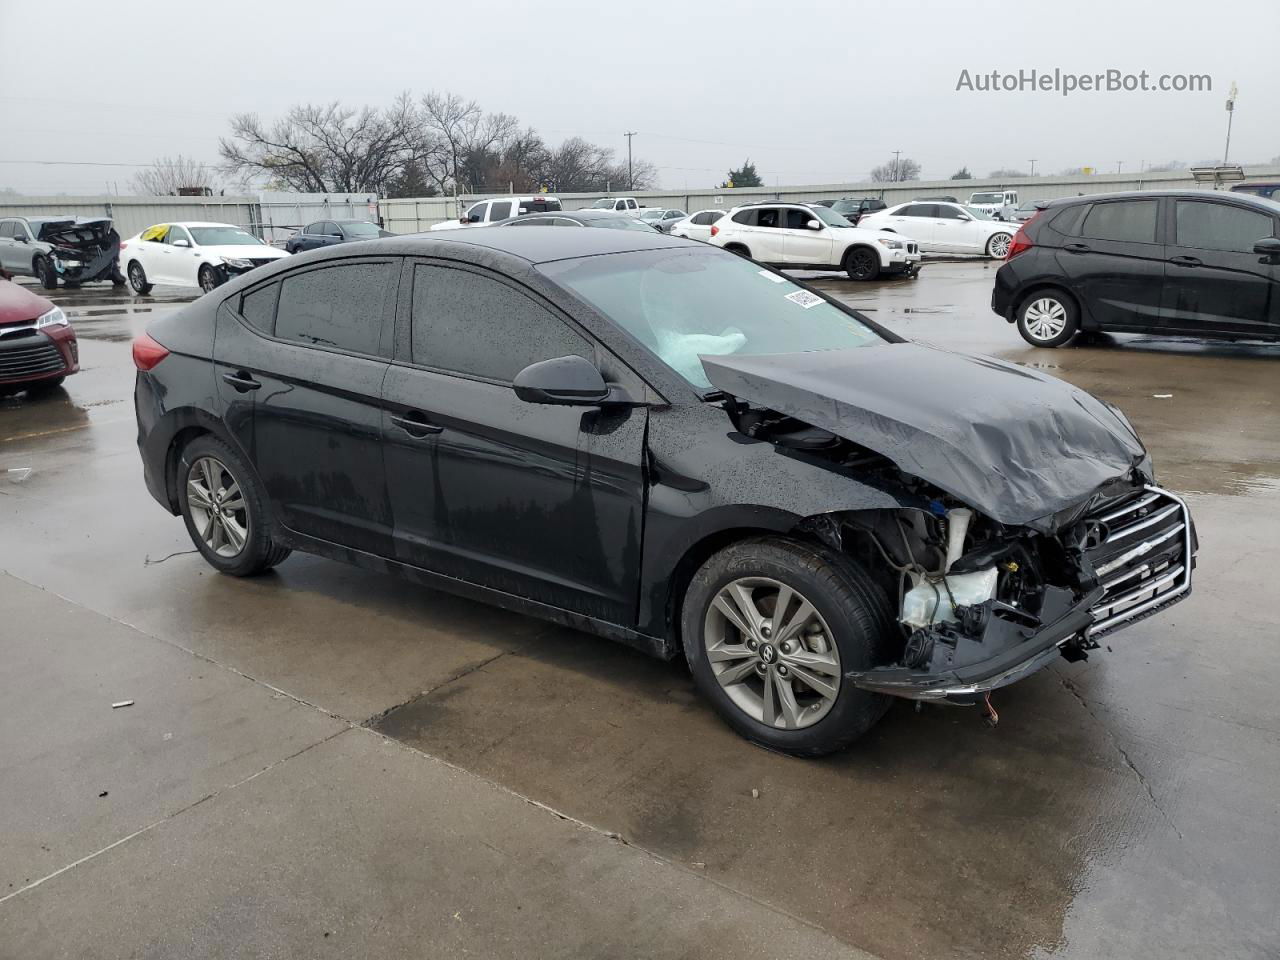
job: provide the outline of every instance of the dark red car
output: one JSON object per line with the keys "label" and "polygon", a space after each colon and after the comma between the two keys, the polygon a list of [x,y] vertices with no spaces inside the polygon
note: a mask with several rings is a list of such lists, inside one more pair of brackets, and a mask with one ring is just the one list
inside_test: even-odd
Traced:
{"label": "dark red car", "polygon": [[62,383],[66,376],[79,371],[78,346],[75,333],[63,311],[49,300],[7,279],[0,278],[0,393],[16,388],[53,388]]}

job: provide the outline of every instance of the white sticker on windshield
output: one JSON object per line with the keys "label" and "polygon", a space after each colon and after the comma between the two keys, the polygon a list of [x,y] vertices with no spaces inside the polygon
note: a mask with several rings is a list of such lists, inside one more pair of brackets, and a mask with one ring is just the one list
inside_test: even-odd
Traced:
{"label": "white sticker on windshield", "polygon": [[758,271],[759,275],[775,283],[781,283],[786,282],[786,278],[776,275],[766,270]]}
{"label": "white sticker on windshield", "polygon": [[808,309],[824,302],[822,298],[806,290],[799,290],[785,296],[786,299]]}

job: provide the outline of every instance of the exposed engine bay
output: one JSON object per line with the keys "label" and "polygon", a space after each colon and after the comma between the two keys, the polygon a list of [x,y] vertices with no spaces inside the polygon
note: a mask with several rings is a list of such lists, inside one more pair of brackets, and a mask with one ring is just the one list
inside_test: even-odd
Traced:
{"label": "exposed engine bay", "polygon": [[911,698],[973,703],[990,691],[1028,675],[1059,656],[1083,660],[1102,634],[1165,607],[1188,593],[1195,545],[1190,519],[1180,499],[1149,485],[1149,478],[1136,469],[1088,493],[1074,506],[1031,524],[1005,524],[984,515],[959,498],[903,470],[888,457],[794,417],[730,397],[724,405],[740,434],[777,445],[781,454],[821,463],[893,495],[903,505],[897,510],[853,510],[809,519],[807,532],[854,558],[880,585],[893,606],[897,629],[892,660],[849,677],[857,686]]}
{"label": "exposed engine bay", "polygon": [[71,284],[109,279],[114,285],[121,285],[126,281],[119,269],[120,238],[111,219],[103,218],[91,219],[77,218],[60,221],[49,221],[41,224],[37,239],[50,244],[52,248],[48,261],[54,276],[43,280],[61,279]]}

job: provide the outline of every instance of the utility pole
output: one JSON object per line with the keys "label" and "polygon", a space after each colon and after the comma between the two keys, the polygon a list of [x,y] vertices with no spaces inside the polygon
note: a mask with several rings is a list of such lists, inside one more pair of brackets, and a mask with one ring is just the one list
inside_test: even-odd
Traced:
{"label": "utility pole", "polygon": [[629,191],[634,191],[634,182],[632,162],[632,139],[636,132],[626,132],[625,135],[628,141],[628,171]]}
{"label": "utility pole", "polygon": [[1226,109],[1228,113],[1228,122],[1223,164],[1226,165],[1228,161],[1232,121],[1234,112],[1234,104],[1238,91],[1236,83],[1233,81],[1230,88],[1229,96],[1226,102]]}
{"label": "utility pole", "polygon": [[1029,161],[1030,165],[1030,176],[1034,177],[1035,173],[1035,167],[1036,159],[1032,159]]}
{"label": "utility pole", "polygon": [[897,150],[893,151],[894,155],[893,173],[892,178],[894,182],[898,182],[901,178],[899,173],[900,169],[899,158],[902,150]]}
{"label": "utility pole", "polygon": [[1123,161],[1117,161],[1117,173],[1118,175],[1121,171]]}

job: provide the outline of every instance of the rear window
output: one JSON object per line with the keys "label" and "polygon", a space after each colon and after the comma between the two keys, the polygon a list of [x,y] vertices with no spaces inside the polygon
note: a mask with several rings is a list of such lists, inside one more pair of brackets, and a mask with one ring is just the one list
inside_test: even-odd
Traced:
{"label": "rear window", "polygon": [[1158,201],[1153,200],[1117,201],[1094,204],[1085,218],[1080,235],[1087,238],[1125,242],[1155,243]]}
{"label": "rear window", "polygon": [[282,281],[275,327],[276,337],[310,345],[334,348],[361,354],[379,355],[384,299],[392,285],[392,263],[386,262],[341,264],[314,270],[288,277]]}
{"label": "rear window", "polygon": [[1089,204],[1073,204],[1056,213],[1049,222],[1054,229],[1063,235],[1072,236],[1078,235],[1080,224],[1084,214],[1089,208]]}
{"label": "rear window", "polygon": [[274,328],[276,304],[280,284],[273,283],[245,294],[241,298],[240,314],[250,325],[262,332],[272,335]]}

